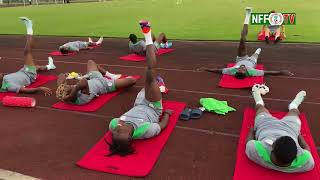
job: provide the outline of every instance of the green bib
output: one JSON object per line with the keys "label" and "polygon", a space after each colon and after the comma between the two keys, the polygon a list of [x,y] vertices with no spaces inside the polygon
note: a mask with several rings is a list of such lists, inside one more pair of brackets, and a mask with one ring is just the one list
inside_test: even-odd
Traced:
{"label": "green bib", "polygon": [[256,74],[256,70],[247,70],[247,76],[254,76]]}
{"label": "green bib", "polygon": [[[289,167],[285,167],[288,169],[296,169],[301,167],[307,163],[311,156],[311,153],[308,151],[304,151],[304,153],[300,155],[297,156],[293,161]],[[270,154],[266,148],[263,145],[260,141],[255,141],[255,147],[257,151],[259,156],[267,163],[276,166],[272,163],[271,159]]]}
{"label": "green bib", "polygon": [[2,85],[2,87],[0,89],[5,90],[7,90],[10,86],[10,84],[8,83],[3,82]]}
{"label": "green bib", "polygon": [[[132,137],[134,139],[136,139],[144,135],[149,128],[150,128],[151,124],[148,122],[144,122],[141,126],[134,130]],[[111,129],[115,129],[118,125],[119,119],[117,118],[113,118],[115,119],[112,119],[110,123],[111,125]]]}

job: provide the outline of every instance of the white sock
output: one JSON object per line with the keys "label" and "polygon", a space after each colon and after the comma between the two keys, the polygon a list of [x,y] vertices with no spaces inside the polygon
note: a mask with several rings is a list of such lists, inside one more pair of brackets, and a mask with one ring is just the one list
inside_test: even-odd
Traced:
{"label": "white sock", "polygon": [[93,43],[92,39],[89,37],[88,40],[88,42]]}
{"label": "white sock", "polygon": [[306,95],[306,91],[300,91],[296,96],[294,100],[290,103],[288,108],[290,109],[288,110],[297,109],[298,109],[299,105],[303,102],[304,98]]}
{"label": "white sock", "polygon": [[145,38],[146,46],[152,44],[153,44],[152,36],[151,32],[151,28],[150,31],[148,33],[144,33]]}
{"label": "white sock", "polygon": [[48,65],[46,65],[47,69],[47,70],[51,70],[56,69],[56,66],[54,65],[52,57],[48,57]]}
{"label": "white sock", "polygon": [[249,24],[251,14],[252,10],[252,8],[250,7],[248,7],[244,10],[246,10],[246,14],[244,22],[244,24]]}
{"label": "white sock", "polygon": [[103,38],[102,35],[96,43],[97,44],[101,44],[103,42]]}
{"label": "white sock", "polygon": [[119,74],[113,74],[107,71],[106,70],[105,76],[106,76],[114,80],[118,79],[123,75]]}
{"label": "white sock", "polygon": [[26,17],[20,17],[20,18],[25,25],[27,30],[27,34],[29,35],[33,35],[33,26],[32,28],[33,24],[32,21]]}
{"label": "white sock", "polygon": [[264,102],[262,98],[259,90],[255,91],[252,91],[252,94],[254,99],[256,103],[256,105],[260,104],[260,105],[264,106]]}
{"label": "white sock", "polygon": [[259,48],[254,52],[259,55],[261,52],[261,48]]}

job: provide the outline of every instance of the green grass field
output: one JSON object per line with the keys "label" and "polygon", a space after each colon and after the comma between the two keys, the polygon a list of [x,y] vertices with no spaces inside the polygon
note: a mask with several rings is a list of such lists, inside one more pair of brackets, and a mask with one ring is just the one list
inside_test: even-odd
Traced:
{"label": "green grass field", "polygon": [[[0,8],[0,34],[24,34],[25,30],[21,23],[16,17],[27,16],[34,20],[35,35],[83,36],[98,36],[103,35],[107,37],[127,37],[129,33],[135,33],[139,34],[139,27],[137,23],[139,19],[147,19],[151,21],[153,25],[153,33],[166,32],[169,38],[174,39],[197,40],[238,40],[244,17],[244,8],[247,6],[253,6],[253,12],[268,12],[273,9],[279,12],[295,12],[297,15],[297,25],[286,26],[287,42],[320,42],[320,2],[319,0],[310,0],[306,1],[300,0],[270,0],[266,1],[257,0],[115,0],[102,3],[92,3],[57,5],[48,5],[29,7]],[[249,28],[248,40],[256,40],[256,36],[261,27],[256,25],[251,25]]]}

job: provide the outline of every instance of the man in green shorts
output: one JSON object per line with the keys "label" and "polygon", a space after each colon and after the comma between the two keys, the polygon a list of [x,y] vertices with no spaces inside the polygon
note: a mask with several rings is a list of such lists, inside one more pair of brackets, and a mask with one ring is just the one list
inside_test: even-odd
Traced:
{"label": "man in green shorts", "polygon": [[294,75],[289,71],[287,70],[275,71],[269,71],[259,70],[255,69],[255,68],[257,64],[258,57],[261,52],[261,48],[257,49],[254,54],[249,57],[247,51],[246,43],[246,39],[248,32],[248,26],[250,17],[252,10],[252,8],[248,7],[244,10],[246,11],[246,15],[241,35],[240,43],[238,49],[238,55],[237,55],[235,64],[233,67],[220,69],[209,69],[205,67],[202,67],[198,69],[198,70],[225,74],[235,76],[235,78],[239,79],[243,79],[250,76],[263,76],[268,74],[271,75],[286,75],[290,76]]}
{"label": "man in green shorts", "polygon": [[22,22],[26,25],[27,31],[27,39],[26,46],[24,51],[25,59],[25,63],[24,67],[17,72],[5,75],[0,74],[0,92],[6,92],[27,93],[31,93],[42,92],[46,95],[51,95],[52,92],[51,89],[44,87],[31,88],[27,88],[25,87],[36,81],[37,73],[37,72],[42,71],[46,71],[51,70],[56,68],[51,57],[49,57],[49,61],[48,65],[44,66],[37,66],[33,60],[32,50],[33,46],[33,34],[32,21],[25,17],[21,17]]}
{"label": "man in green shorts", "polygon": [[300,111],[299,113],[298,107],[303,101],[306,95],[306,91],[300,91],[296,96],[294,100],[290,103],[288,108],[289,110],[288,114],[280,120],[272,116],[264,106],[263,100],[259,91],[254,91],[252,92],[256,105],[256,114],[254,128],[251,128],[247,138],[246,153],[249,159],[262,166],[271,169],[288,173],[304,172],[312,170],[314,167],[314,160],[310,152],[310,148],[300,133],[301,125],[301,121],[299,117]]}
{"label": "man in green shorts", "polygon": [[136,80],[132,77],[127,77],[120,80],[121,75],[116,75],[109,72],[104,69],[99,65],[97,65],[93,60],[89,60],[87,65],[87,69],[88,73],[82,77],[82,79],[75,85],[68,85],[66,81],[66,77],[64,74],[60,74],[57,83],[58,87],[56,93],[56,97],[60,100],[66,103],[75,104],[86,104],[90,102],[94,98],[107,93],[115,91],[116,89],[129,87],[135,84]]}
{"label": "man in green shorts", "polygon": [[[138,37],[134,34],[130,34],[129,37],[129,49],[130,53],[134,53],[138,55],[145,56],[146,54],[146,43],[142,40],[138,41],[137,38]],[[156,48],[156,49],[165,48],[171,48],[172,46],[172,42],[169,42],[167,39],[165,34],[161,32],[157,39],[154,35],[152,35],[152,39],[154,44]]]}
{"label": "man in green shorts", "polygon": [[101,38],[96,42],[93,42],[90,36],[88,41],[75,41],[69,42],[59,47],[59,51],[63,54],[66,54],[72,52],[80,52],[78,51],[88,49],[92,46],[100,45],[102,43],[103,39],[103,37],[99,37]]}
{"label": "man in green shorts", "polygon": [[[140,21],[140,25],[143,31],[145,37],[146,47],[146,53],[147,65],[145,86],[138,94],[133,107],[119,118],[112,119],[109,125],[109,129],[112,133],[112,143],[107,142],[109,145],[110,152],[109,156],[117,154],[121,156],[125,156],[133,153],[135,151],[131,146],[132,140],[136,139],[140,139],[151,138],[158,135],[161,131],[167,127],[170,115],[172,114],[172,110],[166,110],[163,114],[162,97],[156,78],[157,75],[156,70],[156,49],[154,44],[152,40],[150,23],[147,21]],[[162,114],[162,119],[160,122],[160,117]]]}

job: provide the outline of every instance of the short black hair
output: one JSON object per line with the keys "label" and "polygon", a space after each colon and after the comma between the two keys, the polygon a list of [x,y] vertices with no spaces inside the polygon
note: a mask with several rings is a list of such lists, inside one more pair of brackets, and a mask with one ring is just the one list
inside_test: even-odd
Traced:
{"label": "short black hair", "polygon": [[60,48],[59,49],[62,54],[67,54],[68,52],[69,51],[62,47]]}
{"label": "short black hair", "polygon": [[246,75],[245,73],[236,72],[235,74],[235,78],[239,79],[243,79],[247,76]]}
{"label": "short black hair", "polygon": [[122,157],[124,157],[131,154],[135,153],[135,149],[131,146],[131,141],[126,142],[128,141],[119,140],[112,138],[112,142],[111,144],[105,139],[104,139],[107,144],[109,145],[109,149],[110,153],[104,156],[108,156],[109,157],[117,154],[121,156]]}
{"label": "short black hair", "polygon": [[275,157],[279,163],[286,164],[292,163],[292,161],[296,158],[297,154],[297,147],[296,143],[291,137],[287,136],[282,136],[275,141],[273,147],[273,151],[272,151]]}
{"label": "short black hair", "polygon": [[137,36],[135,34],[131,34],[130,33],[129,38],[132,43],[136,43],[137,41]]}

